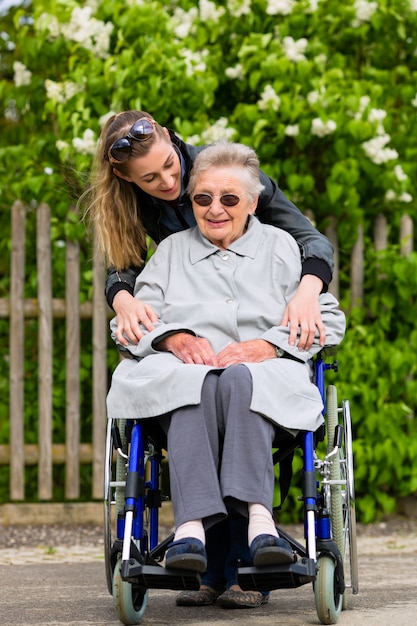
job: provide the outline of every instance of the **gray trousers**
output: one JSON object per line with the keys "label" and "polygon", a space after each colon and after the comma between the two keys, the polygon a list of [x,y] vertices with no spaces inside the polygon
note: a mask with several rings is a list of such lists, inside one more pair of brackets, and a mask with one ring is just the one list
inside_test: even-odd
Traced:
{"label": "gray trousers", "polygon": [[247,515],[247,503],[260,503],[272,512],[274,481],[274,470],[272,458],[272,447],[275,431],[273,424],[249,409],[252,393],[252,379],[249,371],[243,364],[229,367],[219,374],[208,373],[202,389],[201,405],[183,407],[173,412],[169,418],[168,435],[168,448],[170,483],[175,522],[177,527],[188,521],[202,518],[206,529],[226,516],[231,508]]}

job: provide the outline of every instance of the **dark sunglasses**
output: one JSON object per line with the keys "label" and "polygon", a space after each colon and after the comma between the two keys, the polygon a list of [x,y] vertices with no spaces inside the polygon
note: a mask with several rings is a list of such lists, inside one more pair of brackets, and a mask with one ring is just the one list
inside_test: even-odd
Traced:
{"label": "dark sunglasses", "polygon": [[155,121],[148,118],[140,118],[131,128],[127,136],[119,139],[113,143],[108,152],[108,158],[118,162],[124,162],[130,158],[132,151],[132,145],[131,140],[143,142],[148,140],[154,132],[155,128]]}
{"label": "dark sunglasses", "polygon": [[214,198],[219,198],[220,202],[223,206],[232,207],[237,205],[240,201],[240,197],[234,194],[226,194],[219,196],[212,196],[208,194],[203,193],[194,195],[193,201],[200,206],[206,207],[211,205]]}

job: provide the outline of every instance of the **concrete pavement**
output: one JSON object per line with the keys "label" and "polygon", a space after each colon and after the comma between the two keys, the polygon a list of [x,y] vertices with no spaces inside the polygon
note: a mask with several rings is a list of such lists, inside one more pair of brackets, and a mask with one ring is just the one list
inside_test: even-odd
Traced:
{"label": "concrete pavement", "polygon": [[[0,550],[0,626],[120,626],[113,607],[113,601],[106,588],[103,557],[100,549],[81,546],[70,549]],[[342,613],[339,622],[340,626],[362,626],[366,620],[366,626],[415,626],[417,613],[417,535],[358,538],[360,592],[357,596],[348,595],[348,609]],[[150,590],[148,606],[142,626],[225,626],[235,623],[241,626],[272,626],[278,624],[295,626],[319,624],[311,584],[293,590],[279,590],[272,592],[269,604],[258,609],[227,611],[214,606],[194,609],[175,607],[175,591]]]}

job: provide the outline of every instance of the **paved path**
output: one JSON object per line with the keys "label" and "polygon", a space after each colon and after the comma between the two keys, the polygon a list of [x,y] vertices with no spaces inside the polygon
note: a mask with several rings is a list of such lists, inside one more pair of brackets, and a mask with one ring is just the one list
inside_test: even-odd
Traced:
{"label": "paved path", "polygon": [[[98,546],[81,546],[72,548],[0,549],[0,626],[120,626],[114,611],[111,598],[106,589],[102,551]],[[374,626],[414,626],[417,622],[417,533],[406,535],[358,538],[360,594],[348,597],[348,610],[342,613],[339,622],[341,626]],[[150,590],[148,607],[142,626],[224,626],[234,624],[241,626],[294,626],[319,624],[315,609],[312,585],[293,590],[280,590],[272,592],[269,604],[254,610],[226,611],[215,606],[197,609],[175,607],[175,597],[177,592]]]}

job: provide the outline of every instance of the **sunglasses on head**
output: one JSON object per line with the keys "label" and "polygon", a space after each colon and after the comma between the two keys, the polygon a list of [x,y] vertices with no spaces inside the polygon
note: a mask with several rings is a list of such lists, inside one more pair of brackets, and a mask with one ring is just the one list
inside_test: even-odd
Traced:
{"label": "sunglasses on head", "polygon": [[194,195],[192,200],[201,207],[210,206],[215,198],[219,198],[221,205],[229,207],[236,206],[240,201],[240,197],[234,194],[224,194],[220,196],[213,196],[209,194],[202,193]]}
{"label": "sunglasses on head", "polygon": [[155,121],[148,118],[142,118],[136,122],[135,122],[126,136],[119,139],[113,143],[108,152],[108,159],[119,162],[124,162],[130,158],[132,151],[132,140],[143,142],[148,140],[154,132],[155,128]]}

